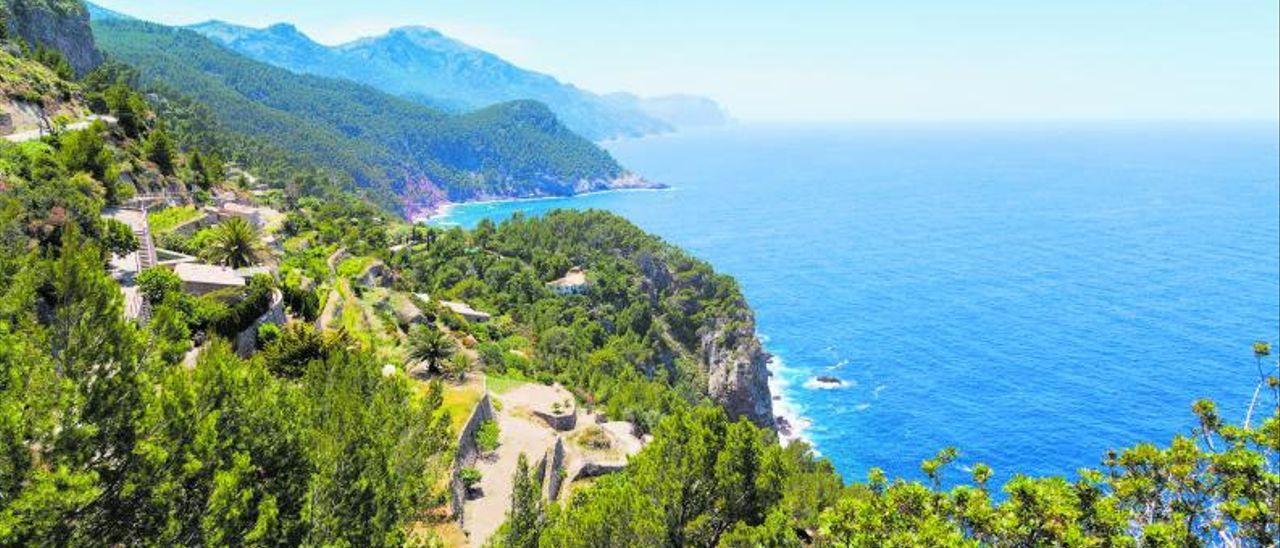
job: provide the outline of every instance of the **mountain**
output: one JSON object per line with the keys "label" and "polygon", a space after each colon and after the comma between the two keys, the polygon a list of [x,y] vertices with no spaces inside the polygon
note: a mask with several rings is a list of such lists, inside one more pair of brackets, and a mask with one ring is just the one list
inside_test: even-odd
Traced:
{"label": "mountain", "polygon": [[[689,117],[668,114],[681,110],[673,106],[697,104],[702,110],[708,105],[724,119],[724,115],[711,99],[682,97],[651,100],[626,100],[594,94],[541,73],[523,69],[495,55],[470,46],[426,27],[406,27],[394,29],[379,37],[365,38],[333,47],[318,44],[288,23],[257,29],[212,20],[189,28],[249,57],[296,72],[349,79],[435,107],[458,111],[471,110],[506,101],[526,99],[546,103],[569,128],[591,139],[601,139],[666,132],[682,126]],[[701,123],[707,123],[714,117],[700,116]]]}
{"label": "mountain", "polygon": [[567,129],[544,105],[530,101],[505,102],[460,116],[384,93],[350,81],[300,74],[249,59],[195,32],[138,21],[107,19],[92,23],[100,47],[111,56],[138,69],[143,85],[188,97],[209,107],[214,118],[227,130],[266,140],[303,157],[309,163],[346,173],[355,181],[411,215],[445,202],[487,198],[563,195],[646,183],[624,171],[607,152]]}
{"label": "mountain", "polygon": [[0,0],[0,20],[8,34],[19,37],[31,46],[45,46],[61,51],[77,74],[83,75],[102,62],[102,57],[95,45],[89,22],[90,17],[84,5],[77,0]]}
{"label": "mountain", "polygon": [[730,123],[731,119],[727,112],[715,101],[705,97],[681,94],[653,97],[641,97],[628,93],[612,93],[604,96],[606,100],[623,108],[638,110],[651,117],[655,118],[675,127],[717,126]]}

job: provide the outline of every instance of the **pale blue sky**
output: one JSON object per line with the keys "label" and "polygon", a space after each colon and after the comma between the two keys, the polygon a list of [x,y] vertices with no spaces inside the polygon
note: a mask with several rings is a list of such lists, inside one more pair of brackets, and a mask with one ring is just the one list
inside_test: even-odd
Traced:
{"label": "pale blue sky", "polygon": [[251,0],[100,0],[101,6],[170,25],[192,23],[214,18],[255,26],[290,21],[320,42],[335,43],[405,25],[427,25],[523,65],[598,92],[624,90],[645,94],[692,92],[716,97],[742,120],[1273,119],[1280,117],[1280,9],[1276,0],[967,0],[897,1],[821,0],[721,1],[699,0],[336,0],[285,1]]}

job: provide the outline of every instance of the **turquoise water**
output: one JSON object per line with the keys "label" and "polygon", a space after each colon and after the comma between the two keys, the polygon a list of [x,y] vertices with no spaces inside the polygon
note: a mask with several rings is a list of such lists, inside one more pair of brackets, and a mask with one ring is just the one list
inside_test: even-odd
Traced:
{"label": "turquoise water", "polygon": [[[811,421],[804,435],[849,478],[860,478],[874,465],[896,476],[919,478],[919,462],[947,444],[960,448],[962,466],[984,460],[1005,480],[1012,472],[1071,474],[1081,466],[1097,466],[1105,450],[1147,440],[1163,442],[1193,426],[1189,406],[1196,397],[1216,398],[1225,416],[1240,421],[1258,376],[1249,345],[1256,339],[1280,340],[1280,150],[1274,125],[1152,125],[1004,127],[828,127],[748,126],[610,144],[620,162],[673,190],[608,193],[563,199],[460,206],[434,223],[472,225],[483,217],[501,219],[518,210],[534,214],[561,207],[610,209],[690,251],[739,279],[754,309],[768,349],[777,356],[775,382],[792,411]],[[820,374],[845,379],[844,388],[823,390],[810,381]]]}

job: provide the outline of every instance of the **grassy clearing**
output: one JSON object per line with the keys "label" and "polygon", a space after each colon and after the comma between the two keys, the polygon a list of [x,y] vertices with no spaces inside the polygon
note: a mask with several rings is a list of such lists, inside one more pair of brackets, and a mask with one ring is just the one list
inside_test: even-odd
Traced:
{"label": "grassy clearing", "polygon": [[[450,420],[452,431],[458,433],[469,418],[474,407],[484,395],[483,383],[475,380],[460,385],[446,383],[444,387],[442,409],[450,413]],[[426,383],[422,383],[422,389],[426,390]]]}
{"label": "grassy clearing", "polygon": [[366,257],[352,257],[342,260],[337,267],[337,272],[339,276],[346,277],[354,277],[361,274],[371,265],[376,261],[376,258],[364,256]]}
{"label": "grassy clearing", "polygon": [[152,234],[160,235],[171,231],[185,223],[201,217],[204,213],[194,206],[171,207],[148,213],[148,221]]}
{"label": "grassy clearing", "polygon": [[530,383],[530,381],[523,379],[493,376],[488,376],[486,380],[489,391],[496,395],[501,395],[506,393],[519,387]]}

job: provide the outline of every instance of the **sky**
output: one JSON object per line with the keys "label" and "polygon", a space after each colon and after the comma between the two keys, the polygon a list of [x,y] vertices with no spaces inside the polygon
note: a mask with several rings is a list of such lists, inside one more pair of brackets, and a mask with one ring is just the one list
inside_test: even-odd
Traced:
{"label": "sky", "polygon": [[167,24],[186,24],[216,19],[257,27],[288,21],[321,43],[334,44],[408,25],[429,26],[523,66],[597,92],[626,91],[647,95],[683,92],[713,96],[738,119],[771,121],[1204,119],[1213,120],[1274,120],[1280,118],[1280,6],[1276,0],[907,0],[885,1],[841,0],[307,0],[99,0],[100,5],[130,15]]}

